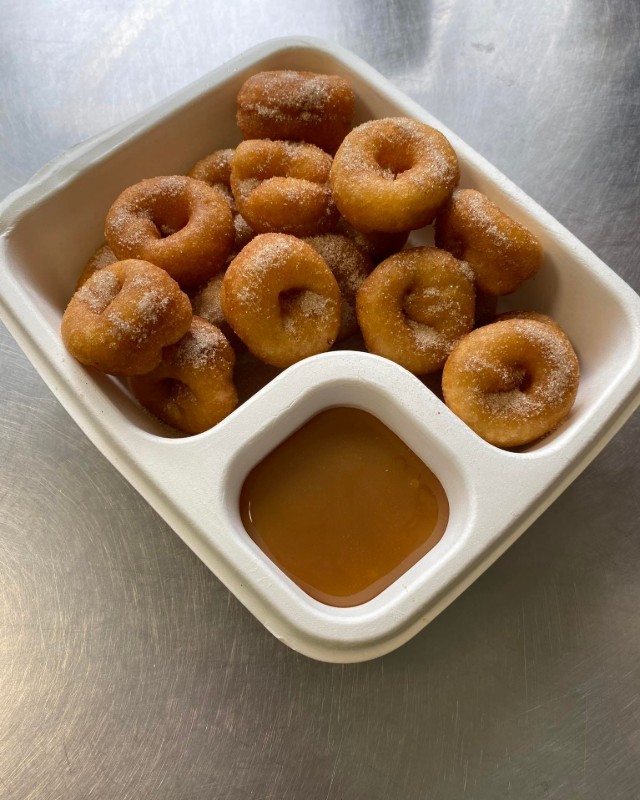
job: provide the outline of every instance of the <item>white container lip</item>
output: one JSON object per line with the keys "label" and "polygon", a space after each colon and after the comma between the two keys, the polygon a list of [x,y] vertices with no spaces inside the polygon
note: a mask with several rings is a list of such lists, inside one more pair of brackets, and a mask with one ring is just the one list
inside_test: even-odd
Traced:
{"label": "white container lip", "polygon": [[[428,623],[493,562],[577,476],[613,436],[640,403],[640,298],[615,273],[485,160],[355,55],[336,45],[310,38],[290,37],[260,44],[121,126],[84,143],[54,160],[0,205],[0,316],[61,403],[95,444],[225,584],[274,635],[301,653],[326,661],[349,662],[377,657],[402,644]],[[451,140],[462,165],[462,185],[480,188],[513,216],[527,224],[542,239],[548,261],[540,276],[513,297],[513,303],[553,313],[570,335],[581,358],[583,377],[574,414],[557,432],[525,452],[502,451],[481,441],[417,379],[392,362],[361,352],[329,352],[292,366],[211,431],[190,438],[170,439],[136,407],[115,380],[86,371],[67,354],[58,335],[60,315],[83,261],[65,239],[81,221],[70,218],[72,209],[86,209],[86,234],[78,248],[89,254],[99,243],[101,221],[116,187],[124,188],[155,167],[157,175],[185,168],[206,150],[204,102],[227,110],[221,136],[233,136],[227,117],[239,85],[252,72],[280,67],[340,73],[352,81],[358,95],[360,117],[407,115],[436,126]],[[406,441],[442,481],[451,505],[451,519],[441,542],[383,593],[357,608],[333,608],[313,600],[288,579],[251,541],[240,523],[237,505],[239,489],[246,474],[266,453],[321,409],[347,404],[371,411]],[[183,128],[191,133],[184,152],[168,154],[166,141],[174,141]],[[42,254],[57,241],[70,249],[54,257],[46,274]],[[90,179],[107,175],[105,186],[99,179],[89,195]],[[220,139],[208,149],[229,145]],[[34,244],[35,231],[46,241]]]}

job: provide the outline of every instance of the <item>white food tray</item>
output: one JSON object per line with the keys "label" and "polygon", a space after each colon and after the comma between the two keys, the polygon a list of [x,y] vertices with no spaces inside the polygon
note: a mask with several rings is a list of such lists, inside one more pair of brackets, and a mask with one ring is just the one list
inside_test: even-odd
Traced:
{"label": "white food tray", "polygon": [[[494,561],[577,476],[621,426],[640,402],[640,298],[616,274],[486,161],[359,58],[337,46],[308,38],[279,39],[251,49],[128,123],[79,146],[52,162],[0,206],[0,312],[2,319],[57,397],[91,440],[253,614],[279,639],[304,654],[326,661],[350,662],[374,658],[399,646],[426,625]],[[84,264],[103,239],[104,214],[121,190],[145,177],[182,173],[206,153],[239,142],[235,121],[235,96],[244,79],[258,70],[287,68],[342,74],[357,92],[357,119],[408,115],[438,128],[449,138],[461,162],[461,186],[479,188],[541,239],[546,255],[540,274],[508,300],[512,306],[550,313],[564,327],[578,352],[582,374],[576,404],[568,420],[550,436],[522,452],[502,451],[484,442],[451,413],[422,382],[392,362],[362,352],[333,352],[307,359],[284,372],[212,430],[194,437],[168,438],[164,427],[136,405],[121,382],[84,368],[67,353],[59,336],[60,319]],[[331,608],[307,596],[265,556],[244,531],[238,512],[238,494],[246,473],[271,449],[321,409],[347,404],[368,410],[398,434],[440,478],[451,504],[450,520],[442,541],[399,579],[371,601],[353,608]],[[421,232],[414,241],[430,241]]]}

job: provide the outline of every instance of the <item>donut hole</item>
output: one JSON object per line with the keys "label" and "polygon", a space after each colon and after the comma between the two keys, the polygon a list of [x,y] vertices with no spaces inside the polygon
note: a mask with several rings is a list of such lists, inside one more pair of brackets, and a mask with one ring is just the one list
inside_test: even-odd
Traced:
{"label": "donut hole", "polygon": [[308,290],[295,288],[283,291],[279,294],[278,299],[281,313],[284,318],[294,314],[301,301],[302,297],[306,292]]}
{"label": "donut hole", "polygon": [[496,396],[509,394],[515,392],[525,392],[531,387],[532,379],[530,371],[520,363],[507,363],[492,359],[488,362],[485,362],[480,369],[478,388],[484,393]]}
{"label": "donut hole", "polygon": [[296,289],[295,288],[281,292],[278,299],[282,318],[285,329],[290,327],[294,322],[302,316],[307,315],[308,311],[313,305],[313,299],[319,296],[306,289]]}
{"label": "donut hole", "polygon": [[496,374],[497,384],[490,390],[496,394],[510,393],[516,391],[524,393],[528,391],[532,383],[532,377],[530,371],[523,365],[519,363],[506,365]]}
{"label": "donut hole", "polygon": [[183,229],[189,221],[190,215],[190,209],[189,204],[184,197],[165,197],[161,195],[153,199],[148,210],[150,218],[156,229],[160,238],[165,239]]}
{"label": "donut hole", "polygon": [[152,217],[152,221],[156,228],[161,239],[168,238],[184,228],[187,224],[189,220],[189,215],[183,209],[179,210],[186,213],[176,213],[169,215],[156,216]]}
{"label": "donut hole", "polygon": [[514,369],[518,382],[516,388],[523,393],[527,393],[530,389],[533,383],[533,377],[530,371],[525,366],[518,365]]}
{"label": "donut hole", "polygon": [[401,305],[402,311],[404,315],[409,321],[413,321],[423,323],[425,322],[425,307],[428,311],[428,300],[425,296],[424,292],[421,292],[417,285],[413,285],[407,289],[402,298]]}
{"label": "donut hole", "polygon": [[394,180],[414,166],[414,159],[408,149],[394,147],[390,145],[383,144],[378,150],[375,157],[375,161],[383,176],[389,180]]}
{"label": "donut hole", "polygon": [[319,322],[325,318],[330,302],[328,298],[309,289],[288,289],[279,294],[279,303],[283,327],[286,333],[293,336],[302,335],[301,331],[308,328],[309,324]]}

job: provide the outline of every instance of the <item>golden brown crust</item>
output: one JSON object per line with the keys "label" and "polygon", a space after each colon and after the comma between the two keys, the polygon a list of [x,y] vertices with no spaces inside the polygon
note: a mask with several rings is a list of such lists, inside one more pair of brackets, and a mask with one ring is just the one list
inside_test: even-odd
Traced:
{"label": "golden brown crust", "polygon": [[335,202],[340,212],[355,228],[364,231],[402,232],[422,227],[432,222],[437,212],[449,198],[459,179],[459,169],[456,154],[447,139],[438,131],[418,121],[402,117],[369,121],[359,126],[346,137],[335,156],[331,172],[331,185]]}
{"label": "golden brown crust", "polygon": [[203,181],[213,188],[221,192],[229,204],[232,212],[236,212],[235,204],[230,186],[231,162],[235,151],[231,148],[217,150],[201,159],[193,165],[187,174],[191,178]]}
{"label": "golden brown crust", "polygon": [[410,231],[403,231],[396,233],[390,233],[382,231],[371,231],[367,232],[356,230],[344,217],[340,217],[336,226],[336,232],[351,238],[361,251],[376,265],[390,256],[402,250],[407,241]]}
{"label": "golden brown crust", "polygon": [[504,213],[486,196],[474,189],[459,189],[454,192],[451,199],[438,215],[435,225],[435,241],[437,246],[468,262],[475,272],[477,287],[488,294],[503,295],[513,292],[525,281],[534,276],[542,264],[543,254],[539,241],[531,232]]}
{"label": "golden brown crust", "polygon": [[197,286],[222,269],[231,250],[234,239],[232,215],[229,206],[220,193],[203,182],[184,176],[163,176],[141,181],[122,192],[108,212],[105,225],[105,236],[109,245],[119,259],[138,258],[146,260],[164,269],[183,287]]}
{"label": "golden brown crust", "polygon": [[151,371],[160,361],[162,348],[175,342],[188,330],[192,315],[190,300],[180,289],[177,283],[162,269],[141,260],[124,260],[105,267],[94,273],[73,296],[63,315],[61,330],[65,346],[78,361],[106,373],[124,376],[142,374]]}
{"label": "golden brown crust", "polygon": [[338,217],[331,195],[329,180],[331,157],[316,146],[303,143],[263,140],[244,141],[238,146],[232,163],[231,186],[239,212],[253,230],[260,233],[279,232],[300,236],[308,236],[328,232],[334,228]]}
{"label": "golden brown crust", "polygon": [[474,318],[474,291],[472,277],[468,266],[452,257],[449,253],[428,247],[422,247],[405,250],[383,261],[364,282],[358,291],[356,304],[358,321],[368,350],[397,362],[415,374],[426,374],[440,369],[459,338],[472,329]]}
{"label": "golden brown crust", "polygon": [[143,406],[164,422],[188,434],[200,433],[214,426],[235,409],[238,399],[232,377],[235,358],[233,350],[220,330],[206,321],[196,316],[192,320],[190,328],[178,342],[164,349],[161,361],[153,371],[144,375],[130,378],[129,384],[133,394]]}
{"label": "golden brown crust", "polygon": [[339,76],[299,71],[282,70],[261,72],[250,77],[242,86],[237,97],[237,122],[244,139],[274,139],[309,142],[333,154],[352,127],[355,102],[354,94],[348,82]]}
{"label": "golden brown crust", "polygon": [[579,378],[579,364],[571,343],[556,323],[530,318],[514,317],[496,322],[477,329],[462,339],[451,354],[444,367],[442,385],[445,402],[469,427],[491,444],[502,447],[515,447],[533,442],[555,429],[569,414],[577,393]]}
{"label": "golden brown crust", "polygon": [[345,236],[336,234],[326,234],[321,236],[309,237],[305,239],[324,260],[337,280],[341,295],[341,323],[336,341],[340,342],[356,334],[358,329],[355,305],[357,291],[373,269],[373,263],[357,246],[351,239]]}
{"label": "golden brown crust", "polygon": [[335,340],[340,326],[340,292],[335,278],[324,261],[310,245],[292,236],[283,234],[262,234],[253,239],[231,263],[225,274],[221,298],[224,315],[236,333],[256,356],[265,362],[277,367],[286,367],[306,357],[328,350]]}

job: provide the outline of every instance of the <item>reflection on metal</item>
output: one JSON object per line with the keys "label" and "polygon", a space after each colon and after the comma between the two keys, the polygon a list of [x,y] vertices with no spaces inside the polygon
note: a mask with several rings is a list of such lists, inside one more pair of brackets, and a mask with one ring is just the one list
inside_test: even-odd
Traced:
{"label": "reflection on metal", "polygon": [[[504,557],[419,636],[389,657],[351,667],[327,666],[294,654],[261,628],[94,449],[53,399],[4,328],[0,339],[0,798],[221,798],[424,799],[635,798],[640,781],[638,746],[640,665],[638,500],[640,440],[637,418]],[[640,79],[637,47],[640,12],[630,0],[599,9],[591,3],[553,4],[499,4],[448,2],[297,3],[273,0],[268,9],[247,0],[237,2],[51,3],[4,3],[0,40],[3,59],[0,195],[5,196],[60,151],[148,106],[245,48],[274,35],[305,34],[336,40],[367,59],[518,183],[635,287],[640,289],[637,162],[640,107],[633,101]]]}

